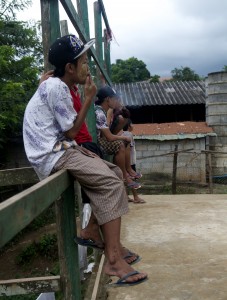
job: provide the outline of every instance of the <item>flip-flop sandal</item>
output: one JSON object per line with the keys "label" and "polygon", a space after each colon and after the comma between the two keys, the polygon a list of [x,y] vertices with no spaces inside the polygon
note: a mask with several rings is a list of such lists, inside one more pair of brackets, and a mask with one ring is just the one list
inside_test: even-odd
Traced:
{"label": "flip-flop sandal", "polygon": [[141,260],[141,257],[137,254],[133,253],[130,251],[127,252],[129,253],[122,258],[125,260],[128,258],[132,258],[131,257],[135,256],[135,259],[131,262],[129,263],[126,261],[129,265],[131,265],[135,264]]}
{"label": "flip-flop sandal", "polygon": [[142,199],[139,201],[131,201],[135,204],[142,204],[146,203],[146,201]]}
{"label": "flip-flop sandal", "polygon": [[136,182],[132,181],[134,182],[128,183],[127,182],[127,186],[128,188],[137,189],[141,188],[141,187],[140,183]]}
{"label": "flip-flop sandal", "polygon": [[94,248],[102,251],[103,249],[104,251],[104,247],[101,247],[100,244],[91,239],[84,239],[79,237],[75,237],[74,240],[76,244],[83,246]]}
{"label": "flip-flop sandal", "polygon": [[138,274],[139,274],[141,273],[137,271],[134,271],[130,272],[121,278],[117,281],[113,283],[108,284],[107,286],[112,287],[113,285],[113,287],[130,286],[136,285],[146,281],[148,278],[147,276],[144,278],[137,280],[133,282],[127,282],[126,279],[127,279],[131,276]]}
{"label": "flip-flop sandal", "polygon": [[131,179],[133,179],[137,180],[142,178],[142,174],[137,172],[136,175],[129,175]]}
{"label": "flip-flop sandal", "polygon": [[128,198],[128,202],[134,202],[134,200],[130,198]]}

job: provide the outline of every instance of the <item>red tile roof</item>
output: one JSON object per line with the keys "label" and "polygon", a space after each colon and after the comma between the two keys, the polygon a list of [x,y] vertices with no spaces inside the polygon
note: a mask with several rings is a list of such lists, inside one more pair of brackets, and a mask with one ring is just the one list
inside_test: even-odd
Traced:
{"label": "red tile roof", "polygon": [[155,123],[145,124],[133,124],[133,134],[136,135],[165,135],[184,134],[197,134],[201,133],[203,134],[212,133],[214,132],[212,128],[207,125],[206,122],[178,122],[174,123],[163,123],[159,124]]}

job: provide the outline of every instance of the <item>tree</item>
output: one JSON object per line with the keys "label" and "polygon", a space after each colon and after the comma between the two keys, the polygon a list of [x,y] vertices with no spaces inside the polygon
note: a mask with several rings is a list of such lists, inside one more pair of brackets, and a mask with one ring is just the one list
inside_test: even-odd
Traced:
{"label": "tree", "polygon": [[116,83],[125,83],[141,81],[146,80],[150,78],[150,72],[147,70],[146,65],[144,62],[134,57],[132,57],[126,60],[122,60],[120,59],[116,60],[116,64],[111,64],[112,81]]}
{"label": "tree", "polygon": [[152,76],[151,77],[149,81],[151,83],[158,83],[160,78],[160,76],[156,74]]}
{"label": "tree", "polygon": [[227,72],[227,65],[224,65],[223,69],[222,70],[226,72]]}
{"label": "tree", "polygon": [[172,77],[174,81],[196,81],[201,80],[199,75],[194,72],[193,70],[188,67],[183,67],[179,68],[175,68],[175,69],[171,71]]}
{"label": "tree", "polygon": [[15,20],[15,11],[26,7],[32,1],[20,0],[3,0],[0,5],[0,90],[0,147],[12,135],[21,134],[22,120],[25,107],[38,85],[38,76],[40,73],[43,65],[42,48],[40,34],[40,28],[39,24],[33,23],[22,22]]}

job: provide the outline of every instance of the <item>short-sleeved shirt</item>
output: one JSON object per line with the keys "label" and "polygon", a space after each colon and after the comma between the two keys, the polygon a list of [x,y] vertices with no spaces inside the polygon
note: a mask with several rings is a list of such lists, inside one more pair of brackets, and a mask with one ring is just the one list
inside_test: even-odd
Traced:
{"label": "short-sleeved shirt", "polygon": [[107,123],[107,117],[106,113],[101,106],[97,105],[95,106],[96,122],[97,138],[99,138],[101,133],[100,130],[101,129],[109,128],[108,124]]}
{"label": "short-sleeved shirt", "polygon": [[73,106],[72,98],[68,86],[58,78],[52,77],[42,83],[41,84],[27,105],[24,116],[23,129],[23,136],[25,149],[28,159],[36,172],[40,179],[46,178],[51,172],[55,164],[64,153],[66,149],[75,146],[76,142],[73,140],[67,140],[63,133],[72,128],[77,114]]}

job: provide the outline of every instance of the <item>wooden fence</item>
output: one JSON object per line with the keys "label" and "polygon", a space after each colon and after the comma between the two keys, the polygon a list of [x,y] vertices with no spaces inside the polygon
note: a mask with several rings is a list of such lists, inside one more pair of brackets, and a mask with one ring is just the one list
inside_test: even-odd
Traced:
{"label": "wooden fence", "polygon": [[[56,276],[16,279],[0,281],[0,296],[7,296],[32,293],[38,293],[62,291],[65,300],[81,300],[80,276],[78,252],[78,247],[73,241],[76,234],[75,209],[74,181],[70,174],[65,170],[61,170],[42,181],[37,183],[31,187],[12,197],[0,204],[0,248],[2,247],[53,203],[55,202],[57,230],[59,259],[60,269],[60,276]],[[32,184],[38,181],[32,168],[17,168],[19,169],[6,170],[0,171],[0,186],[8,186],[14,184]]]}

